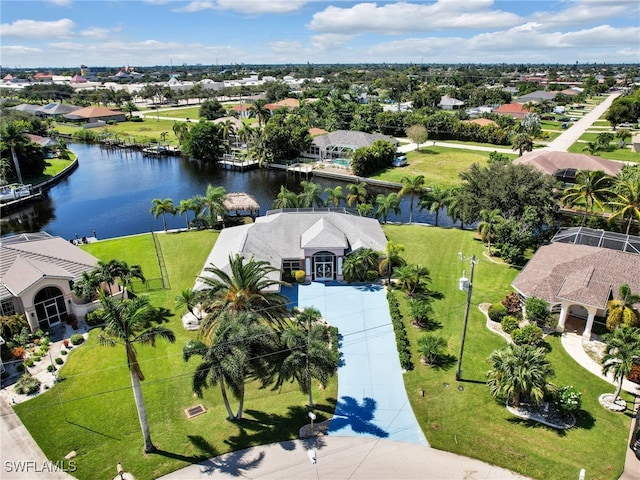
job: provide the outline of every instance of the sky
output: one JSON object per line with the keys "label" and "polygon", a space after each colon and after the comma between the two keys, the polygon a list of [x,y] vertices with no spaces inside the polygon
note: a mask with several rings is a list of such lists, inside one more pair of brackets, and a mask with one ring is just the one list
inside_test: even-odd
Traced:
{"label": "sky", "polygon": [[526,0],[510,1],[488,0],[410,0],[399,2],[366,2],[310,0],[202,0],[184,1],[162,0],[1,0],[0,5],[0,64],[4,69],[60,67],[77,69],[81,66],[144,66],[193,64],[214,65],[254,64],[391,63],[581,63],[640,63],[640,3],[636,0]]}

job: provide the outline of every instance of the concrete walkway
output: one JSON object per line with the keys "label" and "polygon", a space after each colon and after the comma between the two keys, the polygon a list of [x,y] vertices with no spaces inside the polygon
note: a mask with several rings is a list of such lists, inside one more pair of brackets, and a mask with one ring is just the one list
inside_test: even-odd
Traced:
{"label": "concrete walkway", "polygon": [[[454,143],[439,141],[429,141],[423,144],[420,144],[420,148],[425,150],[432,146],[437,146],[449,148],[455,148],[459,149],[480,151],[487,152],[495,152],[509,154],[514,154],[513,150],[507,147],[498,147],[500,146],[493,147],[477,145],[470,145],[458,143]],[[407,144],[401,145],[397,148],[398,152],[405,153],[416,150],[417,144],[412,142],[407,138],[396,137],[397,140],[403,142],[410,142]]]}

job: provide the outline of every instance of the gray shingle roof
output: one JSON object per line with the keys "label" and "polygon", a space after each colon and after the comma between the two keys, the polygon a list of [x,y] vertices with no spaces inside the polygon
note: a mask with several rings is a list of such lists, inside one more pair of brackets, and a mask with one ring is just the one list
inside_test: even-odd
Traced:
{"label": "gray shingle roof", "polygon": [[331,145],[348,146],[354,150],[358,148],[371,146],[376,140],[383,140],[391,142],[395,145],[399,142],[391,137],[377,133],[373,134],[358,131],[339,130],[322,135],[316,136],[313,140],[313,144],[321,148],[326,148]]}

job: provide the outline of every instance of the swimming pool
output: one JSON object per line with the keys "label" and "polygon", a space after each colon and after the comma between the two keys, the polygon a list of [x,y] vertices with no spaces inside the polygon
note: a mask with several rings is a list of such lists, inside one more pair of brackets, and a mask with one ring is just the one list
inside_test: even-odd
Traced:
{"label": "swimming pool", "polygon": [[333,165],[337,165],[339,166],[346,167],[350,166],[350,160],[348,159],[342,159],[338,158],[340,159],[333,159],[332,162]]}

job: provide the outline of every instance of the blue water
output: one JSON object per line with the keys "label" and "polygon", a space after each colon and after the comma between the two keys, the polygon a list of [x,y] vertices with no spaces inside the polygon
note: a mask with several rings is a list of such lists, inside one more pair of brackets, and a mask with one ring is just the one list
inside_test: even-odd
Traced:
{"label": "blue water", "polygon": [[[1,234],[44,230],[54,235],[70,238],[96,235],[99,239],[162,230],[162,218],[154,219],[150,212],[153,198],[172,198],[176,207],[181,200],[205,193],[207,185],[222,186],[229,192],[245,192],[255,196],[261,207],[261,215],[271,208],[281,185],[298,192],[301,178],[294,174],[277,170],[261,169],[244,172],[236,172],[188,159],[170,157],[154,158],[126,150],[106,150],[97,145],[71,144],[69,148],[79,156],[79,167],[67,178],[51,189],[47,198],[25,209],[3,217],[0,229]],[[409,197],[402,199],[400,215],[389,215],[388,222],[409,221]],[[426,211],[420,212],[414,207],[413,222],[434,224],[436,215]],[[311,179],[325,188],[342,185],[345,195],[347,182],[316,177]],[[184,216],[167,217],[168,228],[184,228],[186,224]],[[438,223],[443,226],[451,225],[450,219],[441,211]],[[374,196],[380,193],[388,194],[391,190],[370,188]]]}

